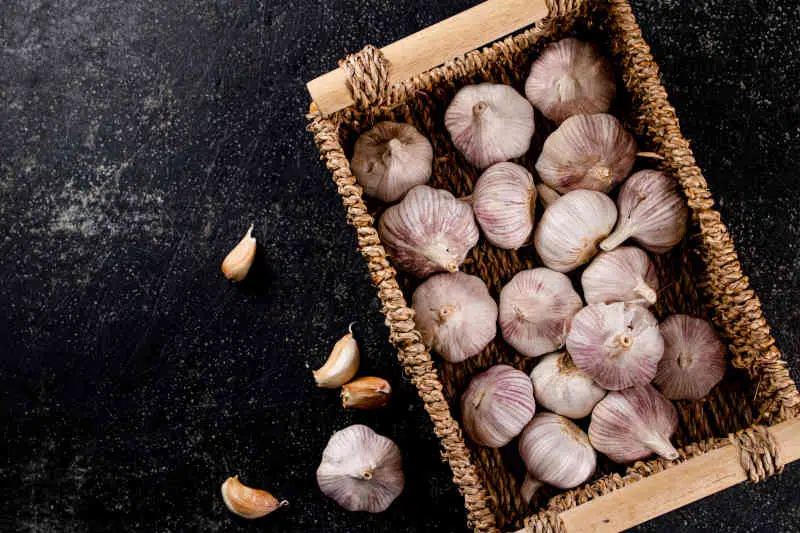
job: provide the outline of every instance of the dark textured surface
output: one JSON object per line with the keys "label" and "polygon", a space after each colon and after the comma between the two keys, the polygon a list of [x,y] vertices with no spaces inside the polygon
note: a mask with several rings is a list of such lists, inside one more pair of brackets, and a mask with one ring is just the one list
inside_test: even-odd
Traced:
{"label": "dark textured surface", "polygon": [[[0,380],[3,440],[1,530],[33,532],[134,531],[467,531],[460,500],[413,388],[400,375],[375,298],[328,173],[319,162],[303,117],[308,101],[302,82],[330,69],[343,54],[371,42],[382,45],[470,6],[472,1],[410,2],[180,0],[7,0],[0,5]],[[744,265],[797,377],[800,218],[795,160],[800,146],[800,112],[796,98],[800,6],[774,1],[637,2],[633,5],[662,70],[667,88],[738,245]],[[376,516],[346,514],[318,493],[313,472],[330,433],[357,420],[393,437],[405,452],[408,490],[387,513]],[[638,531],[800,532],[800,469],[791,465],[783,475],[756,486],[740,486],[639,527]],[[334,392],[315,390],[310,375],[351,320],[358,320],[366,371],[389,378],[397,388],[393,409],[376,413],[344,413]],[[246,481],[289,499],[291,506],[256,524],[232,518],[217,495],[220,481],[238,471]],[[233,288],[218,274],[219,261],[252,221],[260,243],[257,281]]]}

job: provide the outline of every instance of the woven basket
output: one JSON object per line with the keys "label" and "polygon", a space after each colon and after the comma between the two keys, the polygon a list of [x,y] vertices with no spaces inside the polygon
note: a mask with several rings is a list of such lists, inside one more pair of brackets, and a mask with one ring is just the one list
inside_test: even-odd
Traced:
{"label": "woven basket", "polygon": [[[382,51],[370,46],[343,61],[338,75],[346,79],[353,105],[327,114],[313,103],[309,128],[337,185],[383,306],[391,341],[406,372],[417,387],[464,499],[469,523],[476,532],[493,533],[523,528],[527,531],[619,531],[744,480],[757,481],[780,471],[783,462],[800,456],[800,432],[797,420],[800,398],[761,311],[760,303],[742,272],[732,240],[713,205],[711,194],[660,82],[658,70],[626,1],[552,1],[542,5],[546,15],[531,27],[408,79],[389,81],[392,69]],[[430,354],[416,329],[409,299],[418,282],[394,269],[374,225],[385,206],[364,198],[350,170],[348,158],[358,135],[384,119],[410,123],[431,140],[435,153],[432,186],[446,189],[458,196],[469,194],[480,172],[468,164],[452,144],[443,124],[444,111],[460,87],[482,81],[506,83],[521,91],[531,63],[546,43],[574,35],[598,43],[613,60],[619,87],[615,113],[637,137],[642,149],[662,155],[657,166],[678,180],[692,213],[690,232],[680,247],[656,259],[663,290],[656,313],[659,318],[678,312],[709,318],[728,347],[728,369],[724,381],[701,401],[676,401],[680,423],[675,439],[681,455],[676,461],[656,459],[623,467],[601,459],[596,475],[588,484],[569,491],[542,490],[530,504],[523,503],[519,492],[523,469],[515,453],[479,447],[463,437],[458,421],[458,399],[472,376],[501,361],[529,372],[532,361],[515,353],[498,337],[478,356],[456,366]],[[514,252],[498,249],[481,240],[468,257],[462,270],[485,280],[493,296],[519,271],[541,265],[531,246]],[[549,126],[537,116],[537,132],[529,155],[517,161],[531,170]]]}

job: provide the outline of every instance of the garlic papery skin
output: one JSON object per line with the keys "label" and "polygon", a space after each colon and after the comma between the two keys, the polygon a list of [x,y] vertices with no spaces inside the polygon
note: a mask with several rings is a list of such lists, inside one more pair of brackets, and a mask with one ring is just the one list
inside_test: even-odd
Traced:
{"label": "garlic papery skin", "polygon": [[656,374],[658,364],[664,352],[664,342],[655,317],[643,306],[618,302],[610,304],[593,304],[586,307],[574,316],[566,342],[567,349],[577,367],[586,373],[602,387],[609,390],[617,390],[649,383]]}
{"label": "garlic papery skin", "polygon": [[359,137],[355,144],[351,165],[353,173],[366,194],[386,202],[394,202],[400,199],[414,186],[426,183],[430,178],[432,171],[433,150],[430,142],[411,125],[387,121],[378,123],[370,130]]}
{"label": "garlic papery skin", "polygon": [[392,390],[391,385],[384,379],[376,377],[362,377],[349,382],[342,386],[341,394],[342,404],[344,408],[364,409],[375,409],[383,407],[388,404]]}
{"label": "garlic papery skin", "polygon": [[483,169],[495,163],[505,161],[522,156],[528,151],[534,131],[534,109],[528,101],[510,86],[501,84],[482,83],[463,87],[455,96],[445,112],[444,122],[455,146],[464,155],[468,162],[477,167]]}
{"label": "garlic papery skin", "polygon": [[614,116],[606,114],[572,116],[564,121],[559,128],[546,139],[535,167],[543,182],[563,194],[572,190],[581,189],[609,192],[628,176],[634,164],[637,151],[637,145],[635,140]]}
{"label": "garlic papery skin", "polygon": [[279,508],[289,505],[286,500],[280,501],[270,493],[266,491],[249,487],[243,484],[239,481],[238,476],[234,476],[227,479],[221,486],[221,494],[226,507],[233,513],[247,519],[256,519],[266,516]]}
{"label": "garlic papery skin", "polygon": [[486,170],[477,181],[472,196],[472,203],[474,214],[487,240],[493,245],[504,249],[515,250],[526,244],[533,230],[537,192],[531,174],[522,166],[507,162],[502,162],[493,165]]}
{"label": "garlic papery skin", "polygon": [[541,203],[545,209],[557,201],[561,196],[556,190],[547,185],[543,183],[538,183],[536,187],[539,199]]}
{"label": "garlic papery skin", "polygon": [[687,232],[688,208],[683,198],[677,189],[677,182],[663,172],[651,170],[643,170],[632,175],[622,186],[617,200],[619,219],[613,233],[599,245],[604,251],[612,250],[630,238],[651,252],[658,254],[664,253],[680,242]]}
{"label": "garlic papery skin", "polygon": [[525,87],[525,92],[529,101],[542,112],[545,117],[558,123],[573,115],[603,113],[608,111],[616,92],[616,87],[610,62],[600,55],[596,47],[592,44],[572,38],[567,38],[547,46],[533,63]]}
{"label": "garlic papery skin", "polygon": [[384,511],[400,494],[404,487],[404,478],[401,453],[398,447],[392,440],[376,433],[365,425],[353,425],[334,433],[323,452],[322,460],[317,472],[317,482],[322,492],[348,511],[362,511],[377,513]]}
{"label": "garlic papery skin", "polygon": [[665,344],[664,354],[658,366],[658,371],[652,383],[669,399],[698,400],[708,395],[712,388],[724,378],[726,365],[725,360],[726,348],[717,335],[712,325],[704,320],[684,315],[671,315],[659,325]]}
{"label": "garlic papery skin", "polygon": [[531,479],[526,487],[526,496],[534,494],[537,488],[534,480],[540,483],[545,483],[561,489],[573,488],[585,482],[595,472],[597,457],[587,435],[580,428],[567,418],[553,413],[538,413],[525,428],[519,439],[519,451]]}
{"label": "garlic papery skin", "polygon": [[410,190],[401,203],[387,209],[381,217],[379,224],[379,233],[395,264],[400,268],[420,278],[424,278],[435,272],[456,272],[470,250],[478,243],[479,231],[470,205],[457,199],[447,191],[432,188],[425,185],[420,185]]}
{"label": "garlic papery skin", "polygon": [[583,190],[575,190],[564,195],[546,209],[536,228],[534,239],[535,248],[543,262],[548,268],[561,272],[569,272],[588,262],[599,252],[598,243],[611,232],[617,217],[617,210],[612,200],[602,192]]}
{"label": "garlic papery skin", "polygon": [[320,369],[312,371],[317,385],[319,388],[338,388],[351,380],[357,372],[360,362],[360,353],[357,341],[354,338],[351,324],[349,329],[349,333],[342,337],[334,346],[325,364]]}
{"label": "garlic papery skin", "polygon": [[226,278],[234,282],[238,282],[244,280],[254,261],[257,248],[256,240],[252,235],[254,225],[251,225],[246,234],[234,248],[229,253],[223,261],[221,269]]}
{"label": "garlic papery skin", "polygon": [[584,271],[581,277],[581,283],[586,304],[624,302],[634,303],[646,306],[654,305],[657,300],[657,292],[659,288],[659,280],[654,266],[647,253],[637,247],[621,247],[609,252],[601,252],[589,265]]}
{"label": "garlic papery skin", "polygon": [[479,278],[460,272],[439,274],[432,276],[418,287],[412,296],[412,306],[415,312],[415,323],[423,338],[423,342],[432,348],[448,362],[459,363],[479,353],[496,337],[498,309],[497,305],[490,295],[486,284]]}
{"label": "garlic papery skin", "polygon": [[550,410],[557,414],[573,419],[579,419],[588,416],[594,407],[606,395],[606,390],[598,385],[575,365],[567,352],[559,352],[543,356],[530,375],[537,404]]}
{"label": "garlic papery skin", "polygon": [[670,442],[671,437],[677,429],[678,421],[677,412],[673,404],[653,387],[648,384],[609,393],[593,410],[588,434],[591,444],[598,451],[604,454],[617,463],[629,463],[646,457],[654,453],[666,459],[673,460],[678,458],[679,454]]}
{"label": "garlic papery skin", "polygon": [[472,379],[468,387],[461,397],[462,425],[467,436],[478,444],[493,448],[498,448],[506,445],[520,433],[535,413],[535,403],[531,381],[526,374],[507,365],[495,365]]}

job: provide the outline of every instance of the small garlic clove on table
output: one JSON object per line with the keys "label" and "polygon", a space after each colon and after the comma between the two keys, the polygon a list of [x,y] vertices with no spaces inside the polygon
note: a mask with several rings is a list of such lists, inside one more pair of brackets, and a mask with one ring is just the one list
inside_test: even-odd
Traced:
{"label": "small garlic clove on table", "polygon": [[347,408],[364,409],[375,409],[386,406],[388,404],[392,391],[391,386],[386,380],[376,377],[363,377],[352,381],[342,386],[341,396],[343,407]]}
{"label": "small garlic clove on table", "polygon": [[286,500],[280,501],[270,493],[266,491],[249,487],[239,482],[238,475],[227,479],[221,486],[221,492],[223,500],[227,508],[233,513],[244,518],[251,519],[256,519],[267,515],[281,507],[289,505]]}
{"label": "small garlic clove on table", "polygon": [[531,174],[522,166],[508,162],[501,162],[491,166],[481,175],[476,184],[471,199],[475,216],[487,240],[493,245],[503,249],[516,250],[527,243],[533,230],[537,191]]}
{"label": "small garlic clove on table", "polygon": [[223,261],[221,269],[226,278],[234,282],[238,282],[244,280],[254,261],[257,248],[256,240],[252,235],[254,225],[251,225],[246,234],[234,248],[229,253]]}
{"label": "small garlic clove on table", "polygon": [[351,380],[357,372],[360,362],[360,353],[358,344],[353,335],[351,323],[349,333],[342,337],[334,346],[327,360],[324,365],[313,373],[317,386],[321,388],[338,388]]}
{"label": "small garlic clove on table", "polygon": [[659,280],[654,266],[646,252],[635,247],[624,246],[608,252],[601,252],[589,265],[582,274],[581,281],[584,297],[588,304],[601,303],[626,302],[648,306],[656,304],[659,285]]}
{"label": "small garlic clove on table", "polygon": [[606,390],[595,383],[590,377],[575,366],[568,353],[564,351],[545,355],[534,368],[530,375],[534,390],[534,396],[537,404],[550,410],[557,414],[573,419],[579,419],[588,416],[594,407],[606,395]]}

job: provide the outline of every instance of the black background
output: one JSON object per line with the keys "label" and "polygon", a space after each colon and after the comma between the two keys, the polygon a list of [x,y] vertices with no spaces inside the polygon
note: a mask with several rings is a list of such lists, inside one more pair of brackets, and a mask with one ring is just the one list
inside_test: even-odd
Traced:
{"label": "black background", "polygon": [[[462,503],[413,388],[401,375],[368,277],[329,174],[320,162],[304,117],[309,101],[302,83],[334,67],[338,59],[368,43],[383,45],[471,6],[470,0],[440,2],[195,0],[4,0],[0,6],[0,382],[3,438],[1,530],[32,532],[143,531],[466,532]],[[679,114],[780,344],[797,378],[800,214],[797,177],[800,130],[797,94],[800,7],[779,1],[694,1],[632,2]],[[319,493],[313,476],[322,450],[332,432],[354,422],[364,422],[395,439],[404,451],[408,481],[404,495],[383,515],[347,514]],[[740,486],[642,526],[636,531],[800,531],[800,469],[791,465],[783,475],[756,486]],[[390,378],[397,392],[389,412],[344,413],[335,392],[316,390],[310,374],[354,319],[364,355],[364,371]],[[227,513],[217,491],[222,480],[234,473],[289,500],[292,505],[259,522],[247,523]],[[233,287],[219,275],[219,262],[252,221],[260,246],[256,274],[245,286]]]}

